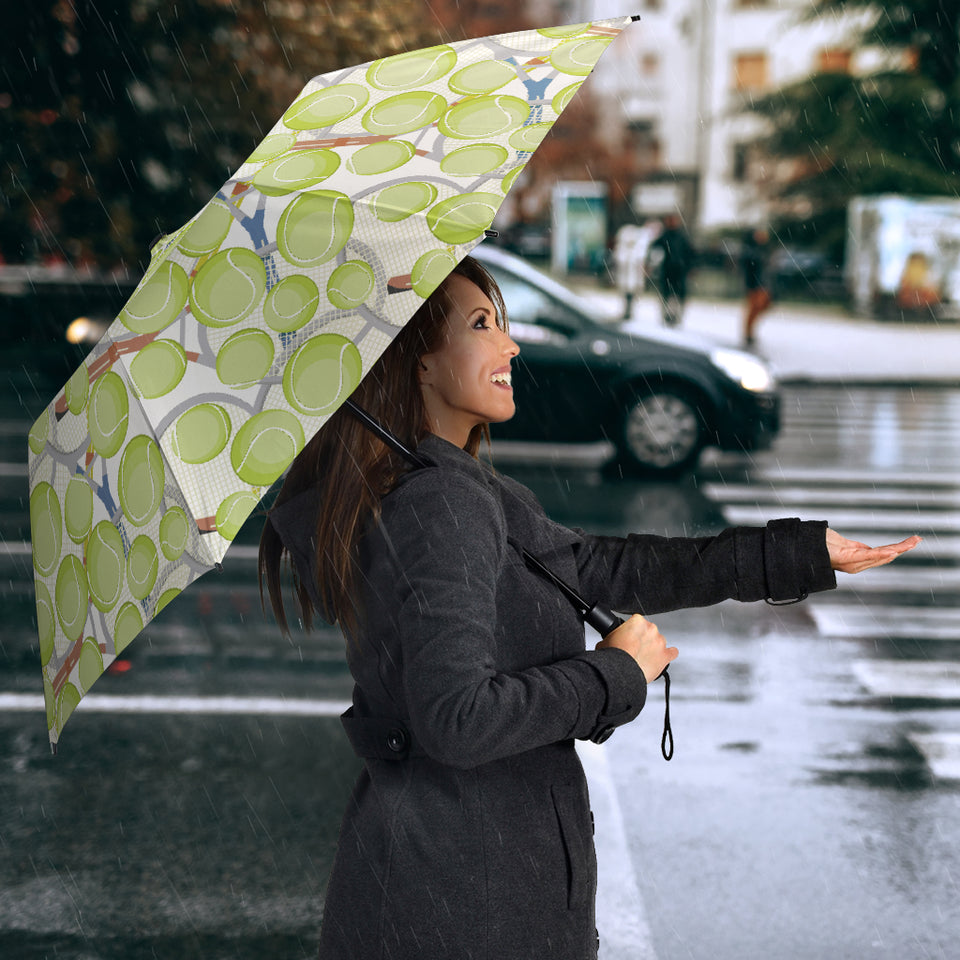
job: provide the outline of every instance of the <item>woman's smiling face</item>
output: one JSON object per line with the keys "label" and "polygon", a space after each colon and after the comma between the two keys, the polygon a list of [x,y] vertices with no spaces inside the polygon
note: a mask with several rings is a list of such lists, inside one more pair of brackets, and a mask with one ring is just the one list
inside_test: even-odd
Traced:
{"label": "woman's smiling face", "polygon": [[500,422],[510,419],[516,412],[510,380],[510,362],[519,352],[519,347],[499,325],[495,306],[476,284],[455,273],[448,280],[448,294],[451,307],[447,316],[442,347],[421,357],[420,385],[431,431],[462,448],[466,445],[471,430],[479,424]]}

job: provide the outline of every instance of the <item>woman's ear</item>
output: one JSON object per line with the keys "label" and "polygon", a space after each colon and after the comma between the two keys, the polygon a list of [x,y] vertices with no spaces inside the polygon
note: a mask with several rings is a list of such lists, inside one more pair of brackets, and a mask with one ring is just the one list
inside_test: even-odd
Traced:
{"label": "woman's ear", "polygon": [[433,371],[433,366],[430,354],[426,354],[418,358],[418,370],[417,374],[419,382],[421,386],[431,383]]}

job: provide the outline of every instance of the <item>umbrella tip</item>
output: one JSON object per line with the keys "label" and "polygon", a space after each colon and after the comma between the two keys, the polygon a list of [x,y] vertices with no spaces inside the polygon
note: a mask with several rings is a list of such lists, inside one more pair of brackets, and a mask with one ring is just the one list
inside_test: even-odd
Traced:
{"label": "umbrella tip", "polygon": [[55,756],[57,755],[57,743],[51,741],[50,746],[52,755]]}
{"label": "umbrella tip", "polygon": [[638,15],[633,15],[632,14],[631,19],[632,22],[636,22],[640,20],[642,16]]}
{"label": "umbrella tip", "polygon": [[485,238],[499,238],[499,231],[490,229],[485,229],[484,234]]}

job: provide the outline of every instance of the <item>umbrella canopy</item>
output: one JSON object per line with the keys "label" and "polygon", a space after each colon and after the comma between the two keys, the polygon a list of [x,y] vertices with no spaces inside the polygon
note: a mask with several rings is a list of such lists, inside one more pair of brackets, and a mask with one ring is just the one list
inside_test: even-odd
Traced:
{"label": "umbrella canopy", "polygon": [[49,736],[54,746],[68,717],[104,669],[179,592],[222,559],[237,531],[263,495],[330,415],[347,399],[405,322],[486,232],[517,176],[607,47],[632,18],[624,18],[488,37],[417,50],[313,78],[249,158],[193,220],[155,245],[144,278],[106,334],[33,426],[29,436],[30,508],[39,636]]}

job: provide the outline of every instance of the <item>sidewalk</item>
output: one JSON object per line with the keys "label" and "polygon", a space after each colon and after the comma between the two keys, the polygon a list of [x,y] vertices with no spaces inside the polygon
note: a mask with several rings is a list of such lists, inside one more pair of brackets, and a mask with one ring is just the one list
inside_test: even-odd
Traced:
{"label": "sidewalk", "polygon": [[[879,322],[849,315],[840,308],[815,304],[775,303],[759,322],[752,351],[770,362],[782,382],[848,382],[881,384],[960,385],[960,324]],[[738,301],[689,300],[681,328],[723,346],[740,346],[743,305]],[[619,292],[575,279],[567,284],[596,308],[595,318],[603,323],[622,317],[623,299]],[[639,332],[662,328],[658,298],[651,293],[635,298],[629,330]]]}

